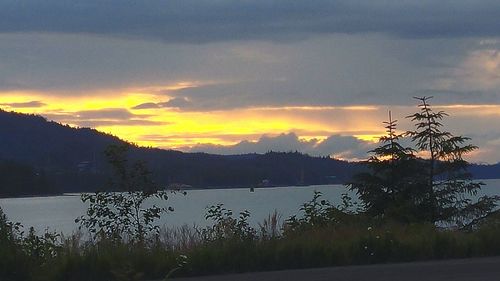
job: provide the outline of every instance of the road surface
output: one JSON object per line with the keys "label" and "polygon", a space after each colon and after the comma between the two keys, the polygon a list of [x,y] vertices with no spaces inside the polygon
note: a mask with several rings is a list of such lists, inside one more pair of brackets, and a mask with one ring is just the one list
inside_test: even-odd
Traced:
{"label": "road surface", "polygon": [[336,281],[390,281],[394,280],[411,281],[500,281],[500,257],[493,257],[491,258],[481,258],[438,261],[392,264],[357,266],[350,266],[323,268],[295,270],[290,270],[223,275],[172,279],[179,281],[276,281],[282,280],[287,281],[327,281],[331,280]]}

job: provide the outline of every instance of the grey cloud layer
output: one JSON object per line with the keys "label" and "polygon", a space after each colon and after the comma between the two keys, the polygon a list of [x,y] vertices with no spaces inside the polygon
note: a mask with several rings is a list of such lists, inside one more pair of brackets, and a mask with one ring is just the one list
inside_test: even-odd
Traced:
{"label": "grey cloud layer", "polygon": [[[264,42],[245,42],[239,41],[198,45],[166,44],[134,40],[123,40],[85,35],[9,34],[0,35],[0,91],[16,89],[41,91],[53,95],[86,95],[96,90],[106,90],[115,94],[123,89],[138,87],[169,85],[182,81],[200,81],[199,86],[178,91],[159,91],[157,99],[143,101],[149,103],[140,107],[174,107],[186,110],[207,110],[257,106],[304,105],[381,104],[408,104],[415,95],[431,94],[446,102],[465,103],[498,103],[500,96],[496,89],[488,89],[481,85],[486,75],[476,75],[467,80],[464,75],[471,72],[489,74],[477,65],[463,64],[464,60],[475,61],[469,58],[471,52],[484,49],[500,49],[500,45],[480,45],[477,39],[446,39],[410,40],[390,39],[377,35],[334,35],[283,44]],[[436,79],[448,80],[450,87],[440,89],[434,85]],[[489,84],[500,85],[500,79],[491,76]]]}
{"label": "grey cloud layer", "polygon": [[240,1],[222,0],[218,1],[206,0],[168,0],[130,1],[108,0],[67,1],[55,0],[42,1],[36,0],[19,1],[15,0],[6,0],[0,2],[0,32],[45,32],[101,34],[105,35],[154,39],[169,42],[211,42],[225,40],[256,39],[281,40],[291,40],[304,38],[312,34],[327,33],[386,33],[394,36],[411,38],[481,36],[498,36],[500,32],[500,2],[491,0],[473,1],[464,0],[456,1],[449,0],[439,1],[422,0],[404,1],[321,0],[311,1],[269,0],[264,1],[246,0]]}
{"label": "grey cloud layer", "polygon": [[[435,95],[434,103],[479,104],[500,104],[500,0],[389,1],[331,0],[300,1],[280,0],[168,0],[162,1],[74,0],[2,0],[0,4],[0,103],[9,108],[44,105],[30,101],[44,97],[30,97],[19,104],[1,100],[5,91],[32,91],[41,95],[68,96],[116,95],[133,89],[169,87],[183,81],[200,82],[196,88],[153,92],[154,96],[131,109],[73,113],[61,121],[82,126],[137,125],[161,124],[142,116],[137,109],[155,108],[159,110],[206,111],[268,106],[341,105],[373,104],[390,107],[413,104],[412,95]],[[477,114],[452,121],[454,131],[469,135],[498,134],[498,116],[484,116]],[[353,115],[327,111],[310,113],[308,120],[326,124],[331,117],[348,125],[338,130],[345,134],[363,120],[353,120]],[[328,143],[304,143],[292,136],[283,136],[279,140],[292,145],[286,148],[332,153]],[[482,137],[486,140],[478,145],[489,149],[483,158],[493,162],[499,159],[499,139]],[[253,143],[242,142],[237,148],[265,149]],[[330,141],[343,141],[356,146],[356,139],[348,140],[336,137]],[[364,118],[371,120],[385,120],[371,113]],[[215,146],[206,146],[206,150],[223,149]],[[273,138],[260,142],[275,143]],[[362,144],[359,151],[366,151]]]}
{"label": "grey cloud layer", "polygon": [[257,153],[265,153],[271,151],[297,151],[317,156],[327,156],[331,155],[345,159],[363,159],[367,157],[367,152],[375,146],[372,143],[363,141],[351,136],[333,135],[322,141],[315,139],[309,141],[300,139],[295,133],[288,133],[279,135],[274,137],[270,136],[261,136],[257,142],[251,142],[245,140],[231,146],[226,146],[210,144],[200,144],[193,147],[184,149],[185,150],[195,152],[205,152],[217,154],[234,154]]}
{"label": "grey cloud layer", "polygon": [[132,109],[137,109],[135,110],[141,109],[145,109],[166,108],[185,108],[192,104],[185,98],[181,97],[177,97],[169,100],[165,102],[161,102],[157,103],[151,102],[143,103],[133,107]]}
{"label": "grey cloud layer", "polygon": [[[181,150],[192,152],[204,152],[224,155],[254,153],[265,153],[271,151],[278,151],[282,152],[297,151],[311,155],[318,156],[332,156],[339,158],[350,160],[358,160],[367,159],[370,155],[368,152],[380,144],[365,141],[355,138],[357,137],[342,135],[332,135],[324,140],[313,139],[308,141],[301,139],[294,133],[287,133],[276,136],[262,136],[255,142],[244,140],[234,145],[199,144],[192,147],[181,148]],[[478,145],[480,149],[477,154],[472,156],[470,160],[476,163],[498,163],[498,152],[500,145],[500,135],[497,131],[480,134],[469,135],[472,139],[472,143]],[[402,139],[403,146],[413,146],[409,139]]]}
{"label": "grey cloud layer", "polygon": [[103,119],[122,120],[126,120],[136,116],[136,115],[132,113],[125,109],[117,108],[104,108],[106,109],[93,110],[89,110],[79,111],[74,114],[76,117],[84,119]]}
{"label": "grey cloud layer", "polygon": [[147,120],[150,115],[138,114],[134,114],[125,109],[119,108],[103,108],[105,109],[80,111],[74,112],[57,112],[50,114],[44,114],[47,118],[52,119],[65,124],[71,124],[83,127],[115,126],[154,126],[171,124],[171,122],[163,121],[157,121]]}
{"label": "grey cloud layer", "polygon": [[30,101],[28,102],[7,103],[0,103],[0,106],[4,106],[10,108],[33,108],[42,107],[46,105],[46,104],[40,101]]}

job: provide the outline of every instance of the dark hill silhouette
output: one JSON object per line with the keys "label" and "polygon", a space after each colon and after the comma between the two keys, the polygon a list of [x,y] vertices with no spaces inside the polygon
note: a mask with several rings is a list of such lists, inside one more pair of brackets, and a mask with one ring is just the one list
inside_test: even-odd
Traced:
{"label": "dark hill silhouette", "polygon": [[480,179],[499,179],[500,177],[500,162],[498,163],[493,165],[481,164],[472,164],[469,168],[469,170],[475,178]]}
{"label": "dark hill silhouette", "polygon": [[[91,191],[104,188],[111,173],[103,153],[108,146],[114,144],[126,144],[126,142],[114,136],[87,128],[75,128],[47,120],[41,116],[9,112],[0,110],[0,162],[18,163],[19,165],[32,167],[33,173],[43,173],[50,185],[62,192]],[[346,181],[354,171],[357,164],[328,158],[311,157],[297,152],[234,155],[226,156],[201,153],[185,153],[177,151],[140,147],[130,144],[131,148],[129,155],[131,159],[140,159],[146,161],[158,184],[165,186],[176,183],[186,184],[195,187],[220,187],[253,186],[260,184],[264,181],[265,185],[290,185],[321,184]],[[44,193],[40,191],[33,194]]]}
{"label": "dark hill silhouette", "polygon": [[0,159],[12,159],[24,163],[39,167],[43,167],[50,170],[67,169],[70,167],[75,167],[83,161],[93,161],[95,156],[98,161],[103,159],[102,151],[109,145],[123,143],[121,140],[116,137],[99,132],[93,129],[83,128],[78,129],[48,121],[41,116],[16,113],[12,112],[0,111]]}
{"label": "dark hill silhouette", "polygon": [[[0,177],[10,172],[9,182],[15,182],[13,170],[18,171],[17,175],[28,187],[5,183],[0,186],[0,196],[34,194],[45,194],[57,192],[69,192],[92,191],[105,188],[111,175],[111,170],[104,156],[104,150],[111,144],[128,144],[114,136],[87,128],[75,128],[47,120],[41,116],[17,113],[0,110],[0,164],[4,169],[0,171]],[[219,187],[253,186],[264,183],[264,185],[302,185],[336,183],[344,182],[361,169],[361,165],[324,157],[313,157],[295,152],[271,152],[264,154],[251,154],[223,156],[200,153],[185,153],[177,151],[140,147],[130,144],[131,148],[129,158],[145,160],[153,174],[157,183],[163,186],[174,184],[185,184],[200,188]],[[487,166],[483,165],[474,165],[473,172],[483,178],[494,178],[500,176],[500,164]],[[26,177],[30,173],[38,177]]]}

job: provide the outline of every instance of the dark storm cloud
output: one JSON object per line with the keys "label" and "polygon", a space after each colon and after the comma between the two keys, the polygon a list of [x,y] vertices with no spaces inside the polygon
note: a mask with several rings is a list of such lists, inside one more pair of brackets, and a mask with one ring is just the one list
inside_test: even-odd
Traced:
{"label": "dark storm cloud", "polygon": [[481,36],[498,36],[500,32],[500,2],[491,0],[475,1],[454,1],[450,0],[438,1],[421,0],[403,1],[392,0],[388,1],[335,0],[300,1],[278,0],[257,1],[253,0],[235,1],[190,0],[136,1],[101,0],[73,1],[49,0],[45,1],[33,0],[22,1],[14,0],[5,0],[0,3],[0,32],[41,32],[101,34],[112,36],[162,40],[168,42],[206,42],[247,39],[292,40],[304,38],[317,33],[386,33],[394,36],[415,38]]}

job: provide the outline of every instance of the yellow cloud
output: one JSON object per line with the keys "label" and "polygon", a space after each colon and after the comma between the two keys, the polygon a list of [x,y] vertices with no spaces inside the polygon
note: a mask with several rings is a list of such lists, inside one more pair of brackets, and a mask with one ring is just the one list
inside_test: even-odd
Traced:
{"label": "yellow cloud", "polygon": [[[35,113],[48,116],[56,121],[76,126],[89,120],[78,119],[78,112],[85,111],[103,111],[111,109],[127,109],[132,115],[136,114],[149,121],[156,122],[162,125],[133,126],[126,120],[118,120],[119,124],[107,125],[96,125],[96,129],[112,134],[144,146],[178,147],[195,145],[199,143],[232,144],[252,136],[249,140],[254,141],[261,135],[266,134],[271,135],[285,132],[298,131],[303,139],[323,139],[334,133],[341,133],[349,128],[356,119],[355,131],[361,132],[374,129],[374,125],[363,126],[358,117],[352,116],[345,125],[335,121],[335,112],[342,112],[343,119],[351,112],[363,111],[372,112],[378,108],[371,106],[351,106],[345,107],[315,106],[273,107],[221,110],[209,112],[185,112],[164,108],[137,110],[131,109],[136,105],[157,100],[156,96],[147,92],[156,89],[166,89],[165,86],[143,89],[133,89],[119,94],[107,93],[99,93],[86,96],[70,97],[57,97],[39,93],[19,92],[9,94],[5,93],[1,94],[1,103],[24,102],[31,100],[41,100],[47,105],[37,108],[27,108],[17,110],[26,113]],[[161,139],[148,139],[143,136],[160,135],[165,137]],[[180,83],[177,87],[190,87],[194,84]],[[361,138],[369,139],[372,137],[359,134]]]}
{"label": "yellow cloud", "polygon": [[[95,122],[95,128],[104,132],[109,133],[144,146],[171,148],[191,146],[201,143],[209,143],[226,145],[236,143],[244,139],[255,141],[263,134],[273,135],[288,132],[294,132],[304,140],[323,139],[333,134],[352,135],[362,140],[376,141],[385,132],[381,122],[385,120],[386,109],[378,106],[365,105],[353,106],[306,106],[260,107],[202,112],[187,112],[165,108],[136,110],[132,109],[136,105],[158,100],[158,95],[149,91],[168,88],[168,86],[130,89],[114,93],[104,91],[76,97],[53,96],[45,93],[31,92],[8,92],[0,93],[0,104],[17,103],[32,101],[39,101],[44,104],[38,107],[14,109],[19,112],[42,114],[56,121],[76,126],[83,124],[92,124],[91,120],[82,119],[78,112],[87,111],[105,112],[111,109],[120,109],[128,114],[123,114],[116,120],[108,114],[104,122]],[[441,105],[436,107],[441,108],[453,114],[500,114],[500,105]],[[414,111],[415,107],[395,107],[402,121],[407,122],[403,117],[408,113]],[[169,87],[174,90],[184,87],[194,87],[196,83],[180,82]]]}

